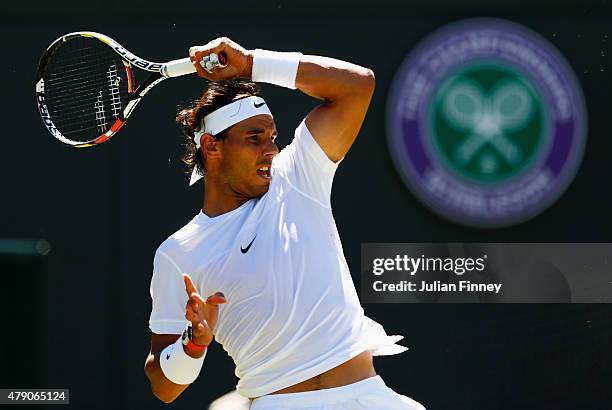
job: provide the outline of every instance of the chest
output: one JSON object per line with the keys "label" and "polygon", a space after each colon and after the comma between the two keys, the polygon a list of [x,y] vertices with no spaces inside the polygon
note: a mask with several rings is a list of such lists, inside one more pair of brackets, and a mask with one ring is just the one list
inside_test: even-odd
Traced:
{"label": "chest", "polygon": [[[231,304],[247,300],[254,304],[257,298],[262,298],[261,303],[267,303],[265,297],[273,297],[280,302],[302,286],[304,281],[318,270],[333,271],[338,262],[339,241],[332,215],[330,210],[307,202],[309,200],[297,195],[287,195],[281,200],[268,204],[260,210],[256,209],[246,218],[237,225],[229,224],[216,236],[209,239],[210,244],[202,247],[202,263],[198,270],[201,289],[207,296],[221,290]],[[321,288],[325,287],[325,283],[320,283]]]}

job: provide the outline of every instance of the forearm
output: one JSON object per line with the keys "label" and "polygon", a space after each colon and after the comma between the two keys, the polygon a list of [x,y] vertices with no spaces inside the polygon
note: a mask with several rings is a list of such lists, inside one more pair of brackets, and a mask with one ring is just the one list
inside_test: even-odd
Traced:
{"label": "forearm", "polygon": [[[163,354],[163,349],[155,353],[150,353],[147,358],[145,364],[145,372],[150,382],[153,394],[165,403],[169,403],[176,399],[188,386],[188,384],[177,384],[168,379],[163,372],[160,363],[161,354]],[[183,351],[189,356],[195,359],[202,357],[203,352],[194,352],[183,346],[182,347]]]}
{"label": "forearm", "polygon": [[306,94],[313,97],[331,102],[344,98],[351,97],[356,95],[371,94],[373,92],[375,80],[373,71],[367,68],[363,67],[344,61],[326,57],[310,55],[303,55],[300,61],[296,78],[296,87]]}
{"label": "forearm", "polygon": [[[214,40],[203,46],[190,47],[190,56],[199,75],[211,81],[229,80],[240,77],[299,89],[308,95],[331,102],[351,96],[365,96],[368,101],[373,92],[375,83],[373,71],[369,69],[337,59],[312,55],[301,55],[294,81],[276,81],[265,75],[260,79],[262,71],[274,70],[273,62],[268,58],[268,63],[272,66],[263,66],[255,61],[262,58],[262,54],[266,54],[265,50],[247,50],[225,36]],[[212,53],[226,56],[226,64],[222,69],[206,72],[199,63],[203,58]],[[289,66],[293,67],[289,57],[280,60],[283,65],[272,77],[279,76],[284,80],[289,80],[285,75],[290,75],[290,70],[283,72]],[[253,72],[254,63],[259,68]]]}
{"label": "forearm", "polygon": [[[190,56],[199,75],[209,80],[216,81],[240,77],[249,78],[256,82],[262,82],[299,90],[308,95],[325,101],[310,112],[305,119],[309,131],[331,161],[336,162],[343,158],[353,143],[361,127],[375,90],[375,78],[373,70],[344,61],[327,57],[280,52],[257,49],[248,51],[224,36],[204,46],[190,48]],[[206,56],[213,52],[227,54],[226,66],[208,73],[198,64]]]}
{"label": "forearm", "polygon": [[179,385],[167,379],[162,370],[159,361],[161,352],[154,354],[150,353],[145,362],[145,372],[150,382],[152,392],[157,398],[166,403],[170,403],[176,399],[189,385]]}

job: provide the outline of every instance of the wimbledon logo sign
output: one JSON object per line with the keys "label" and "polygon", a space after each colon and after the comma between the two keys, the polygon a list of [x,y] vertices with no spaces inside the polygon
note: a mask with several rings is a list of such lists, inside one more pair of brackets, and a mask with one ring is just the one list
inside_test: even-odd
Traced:
{"label": "wimbledon logo sign", "polygon": [[393,82],[387,107],[389,146],[398,171],[412,191],[431,209],[453,221],[471,226],[496,227],[519,223],[543,211],[559,197],[574,177],[580,162],[586,137],[586,122],[583,96],[571,69],[555,49],[538,35],[516,24],[496,19],[477,19],[456,23],[437,32],[423,42],[402,64]]}

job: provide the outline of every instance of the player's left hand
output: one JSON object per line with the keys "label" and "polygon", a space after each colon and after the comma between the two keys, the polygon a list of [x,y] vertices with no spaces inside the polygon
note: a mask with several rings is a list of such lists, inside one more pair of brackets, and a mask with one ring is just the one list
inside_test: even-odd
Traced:
{"label": "player's left hand", "polygon": [[[205,45],[201,46],[194,46],[190,48],[189,52],[191,60],[194,64],[199,76],[211,81],[230,80],[239,77],[251,78],[252,56],[250,51],[242,47],[227,37],[221,37],[211,41]],[[200,63],[203,59],[212,53],[215,53],[218,57],[221,65],[213,69],[211,73],[207,72]]]}
{"label": "player's left hand", "polygon": [[225,304],[226,300],[222,292],[217,292],[205,299],[201,297],[194,284],[191,278],[188,274],[183,274],[185,286],[188,297],[186,308],[185,318],[192,323],[193,335],[193,341],[197,344],[207,346],[212,342],[214,329],[218,318],[219,310],[219,304]]}

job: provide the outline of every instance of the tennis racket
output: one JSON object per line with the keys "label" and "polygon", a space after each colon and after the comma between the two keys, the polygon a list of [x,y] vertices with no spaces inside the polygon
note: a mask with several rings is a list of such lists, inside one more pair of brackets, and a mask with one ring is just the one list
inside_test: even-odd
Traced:
{"label": "tennis racket", "polygon": [[[135,55],[107,36],[93,32],[73,32],[65,35],[54,41],[41,57],[36,76],[36,98],[41,117],[48,131],[58,140],[71,146],[80,148],[95,146],[107,141],[121,129],[144,95],[163,80],[197,72],[189,57],[164,63],[156,63],[145,60]],[[212,53],[201,61],[202,67],[210,73],[216,67],[223,68],[227,58],[223,53]],[[145,80],[138,84],[136,72],[140,76],[143,71],[150,73]]]}

